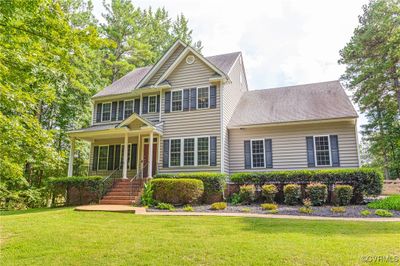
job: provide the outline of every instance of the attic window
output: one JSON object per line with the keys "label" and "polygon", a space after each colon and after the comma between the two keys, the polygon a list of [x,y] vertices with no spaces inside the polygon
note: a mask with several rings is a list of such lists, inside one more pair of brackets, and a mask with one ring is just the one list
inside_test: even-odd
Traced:
{"label": "attic window", "polygon": [[195,57],[192,55],[190,55],[186,57],[186,63],[189,64],[193,64],[195,61]]}

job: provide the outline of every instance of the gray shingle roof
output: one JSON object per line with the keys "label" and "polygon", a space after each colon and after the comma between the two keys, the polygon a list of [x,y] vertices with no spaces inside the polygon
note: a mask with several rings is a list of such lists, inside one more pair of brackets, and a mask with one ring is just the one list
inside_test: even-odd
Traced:
{"label": "gray shingle roof", "polygon": [[248,125],[279,123],[313,120],[319,120],[341,118],[353,118],[358,116],[354,108],[339,81],[325,82],[261,90],[247,91],[241,98],[228,125],[230,127],[236,127]]}
{"label": "gray shingle roof", "polygon": [[89,127],[76,130],[70,131],[71,132],[83,132],[96,131],[105,130],[109,129],[116,128],[119,123],[119,122],[115,123],[105,124],[96,125],[92,125]]}
{"label": "gray shingle roof", "polygon": [[[133,91],[139,83],[151,69],[153,66],[148,66],[146,67],[138,68],[130,72],[121,78],[105,88],[93,96],[93,98],[122,94],[128,93]],[[220,70],[227,74],[233,65],[236,59],[240,54],[240,52],[234,52],[236,53],[231,53],[212,56],[205,58],[208,60]]]}

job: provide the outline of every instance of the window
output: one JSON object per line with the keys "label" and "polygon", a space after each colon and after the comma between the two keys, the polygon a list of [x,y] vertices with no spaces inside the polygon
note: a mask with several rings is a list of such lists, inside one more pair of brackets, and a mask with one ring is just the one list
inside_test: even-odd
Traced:
{"label": "window", "polygon": [[148,112],[151,113],[155,113],[157,109],[157,96],[155,95],[153,96],[149,96],[148,108]]}
{"label": "window", "polygon": [[316,165],[319,166],[327,166],[331,165],[330,158],[330,151],[329,136],[315,136],[314,139],[315,155],[316,161]]}
{"label": "window", "polygon": [[191,139],[184,139],[184,164],[185,166],[190,165],[194,165],[195,163],[195,139],[193,138],[189,138]]}
{"label": "window", "polygon": [[171,147],[170,156],[170,165],[173,166],[180,166],[181,164],[181,139],[171,139],[171,144],[170,142]]}
{"label": "window", "polygon": [[264,144],[264,140],[252,140],[251,143],[252,163],[252,167],[255,168],[265,167],[265,161]]}
{"label": "window", "polygon": [[172,104],[171,110],[174,111],[181,111],[182,109],[182,92],[181,90],[179,91],[172,91],[172,97],[171,106]]}
{"label": "window", "polygon": [[132,115],[134,108],[134,101],[132,100],[127,100],[129,101],[125,101],[124,108],[124,119],[128,118],[131,114]]}
{"label": "window", "polygon": [[198,154],[198,165],[208,165],[209,163],[209,138],[207,137],[200,137],[202,138],[198,138],[197,144],[198,148],[197,152]]}
{"label": "window", "polygon": [[201,88],[198,88],[197,92],[198,94],[198,109],[207,108],[209,107],[209,87],[205,87]]}
{"label": "window", "polygon": [[108,146],[99,146],[98,166],[98,170],[107,170],[108,164]]}
{"label": "window", "polygon": [[111,119],[111,103],[103,103],[102,108],[102,121],[110,121]]}

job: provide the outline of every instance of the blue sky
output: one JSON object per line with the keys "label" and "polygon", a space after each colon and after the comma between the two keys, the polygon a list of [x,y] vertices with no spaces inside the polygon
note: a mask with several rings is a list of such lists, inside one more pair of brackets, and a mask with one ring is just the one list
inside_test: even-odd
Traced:
{"label": "blue sky", "polygon": [[[358,16],[362,11],[362,5],[367,3],[367,0],[338,0],[334,1],[322,0],[297,0],[232,1],[204,0],[200,1],[182,0],[163,1],[159,0],[132,1],[134,5],[143,8],[154,7],[164,7],[174,17],[182,12],[189,20],[189,25],[193,32],[193,39],[202,41],[204,47],[202,53],[207,56],[217,54],[239,51],[243,53],[249,87],[253,90],[339,79],[345,68],[337,63],[339,56],[339,52],[351,38],[354,29],[358,23]],[[105,12],[101,0],[94,0],[95,16],[101,20],[101,13]]]}

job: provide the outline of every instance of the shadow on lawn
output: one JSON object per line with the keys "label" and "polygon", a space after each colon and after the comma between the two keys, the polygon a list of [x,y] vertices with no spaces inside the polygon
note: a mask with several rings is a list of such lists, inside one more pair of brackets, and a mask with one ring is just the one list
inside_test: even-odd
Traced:
{"label": "shadow on lawn", "polygon": [[55,208],[39,208],[23,210],[11,210],[13,211],[1,210],[0,212],[0,216],[6,216],[17,215],[35,213],[48,212],[67,209],[71,208],[69,207],[57,207]]}
{"label": "shadow on lawn", "polygon": [[355,235],[360,236],[364,235],[385,234],[398,234],[400,231],[400,222],[369,222],[347,221],[329,221],[295,220],[274,219],[268,220],[269,219],[247,218],[240,218],[243,225],[242,231],[254,231],[260,234],[274,234],[277,232],[286,233],[316,234],[321,236],[328,235]]}

